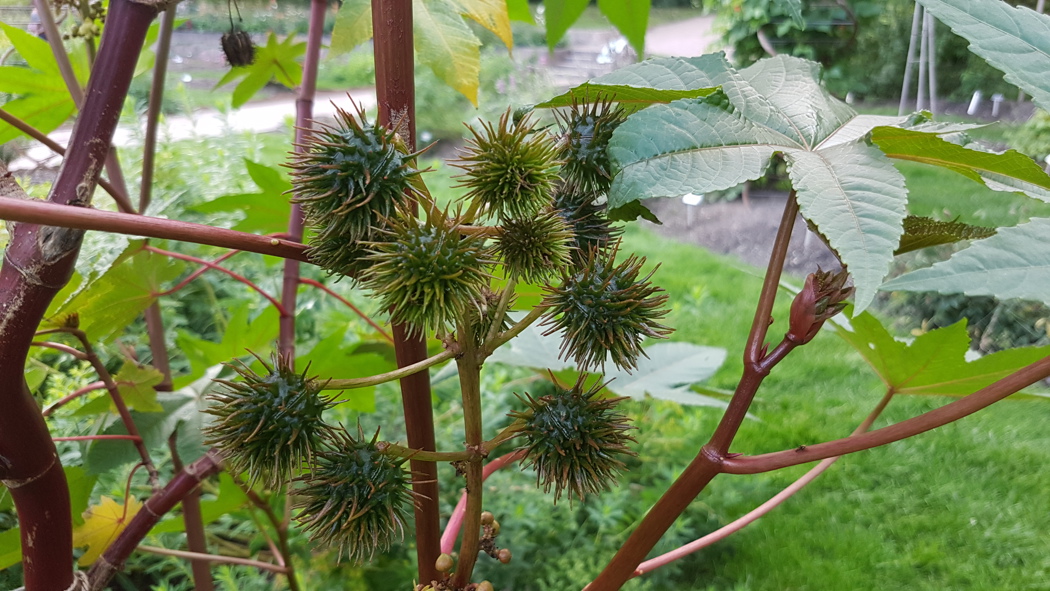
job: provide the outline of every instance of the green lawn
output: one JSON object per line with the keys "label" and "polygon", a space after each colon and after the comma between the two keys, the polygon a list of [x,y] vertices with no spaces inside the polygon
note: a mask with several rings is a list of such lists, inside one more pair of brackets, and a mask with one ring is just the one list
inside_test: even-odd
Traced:
{"label": "green lawn", "polygon": [[[1043,427],[1050,418],[1050,405],[1036,401],[1007,401],[958,423],[898,444],[847,457],[785,505],[734,537],[680,562],[676,567],[629,584],[628,589],[809,590],[900,589],[1044,589],[1050,573],[1050,496],[1050,474],[1040,469],[1050,458],[1050,438]],[[611,555],[644,512],[710,434],[720,413],[713,409],[680,407],[664,403],[629,403],[626,408],[638,419],[639,456],[621,486],[596,500],[550,508],[530,484],[530,477],[510,470],[493,477],[486,507],[498,515],[516,559],[510,568],[482,563],[482,572],[514,589],[576,588]],[[830,331],[796,352],[770,375],[751,409],[757,420],[745,422],[733,450],[744,453],[768,452],[848,435],[883,394],[880,382],[860,358]],[[727,363],[711,384],[731,389],[741,369],[740,355],[760,283],[757,270],[740,270],[723,258],[634,229],[626,235],[624,247],[663,263],[654,279],[669,292],[674,308],[668,323],[679,329],[671,338],[728,348]],[[802,467],[766,475],[719,477],[660,544],[663,551],[724,524],[768,499],[808,468]],[[892,403],[877,426],[896,422],[943,404],[948,399],[901,397]],[[782,334],[787,307],[781,302],[770,335]],[[550,533],[557,523],[569,529]]]}

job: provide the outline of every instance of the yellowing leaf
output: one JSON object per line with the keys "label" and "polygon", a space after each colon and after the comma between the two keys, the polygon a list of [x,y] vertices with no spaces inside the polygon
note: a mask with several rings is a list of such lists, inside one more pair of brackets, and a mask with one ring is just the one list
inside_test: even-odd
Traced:
{"label": "yellowing leaf", "polygon": [[476,107],[480,72],[480,42],[454,7],[443,0],[414,0],[414,44],[419,60],[431,68],[437,77],[462,94]]}
{"label": "yellowing leaf", "polygon": [[344,0],[335,19],[330,50],[327,56],[330,58],[347,53],[373,37],[372,23],[371,0]]}
{"label": "yellowing leaf", "polygon": [[497,35],[510,50],[513,46],[513,37],[507,3],[503,0],[455,0],[461,13]]}
{"label": "yellowing leaf", "polygon": [[142,412],[160,412],[164,409],[157,401],[157,391],[153,388],[165,378],[161,372],[151,366],[140,366],[132,362],[126,362],[114,379],[123,399],[129,407]]}
{"label": "yellowing leaf", "polygon": [[89,566],[96,561],[109,546],[119,535],[142,506],[140,502],[133,497],[129,497],[127,506],[119,503],[108,497],[102,496],[98,505],[91,506],[84,514],[85,523],[73,530],[73,546],[78,547],[87,546],[87,550],[78,561],[78,565],[82,567]]}

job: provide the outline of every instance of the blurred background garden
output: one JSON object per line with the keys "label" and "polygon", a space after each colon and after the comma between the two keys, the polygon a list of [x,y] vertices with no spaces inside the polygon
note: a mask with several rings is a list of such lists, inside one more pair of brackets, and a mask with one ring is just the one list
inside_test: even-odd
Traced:
{"label": "blurred background garden", "polygon": [[[1036,386],[1031,396],[1007,400],[965,420],[900,443],[849,456],[780,508],[729,539],[628,584],[627,589],[767,590],[952,589],[1050,589],[1050,473],[1041,469],[1050,459],[1050,402]],[[631,224],[624,234],[625,247],[661,265],[653,280],[670,294],[672,340],[726,349],[726,362],[695,390],[711,405],[685,405],[656,399],[628,401],[625,411],[635,419],[638,454],[616,488],[602,495],[558,504],[536,487],[534,474],[506,468],[487,481],[486,509],[497,515],[514,560],[506,566],[482,556],[478,575],[513,590],[578,589],[597,574],[651,505],[707,439],[721,415],[718,405],[735,385],[765,264],[708,225],[712,211],[760,226],[767,208],[777,220],[785,193],[783,172],[774,171],[766,181],[692,205],[673,200],[654,208],[665,224]],[[182,219],[261,233],[280,232],[287,215],[285,159],[292,131],[290,114],[277,132],[246,132],[233,123],[232,86],[215,87],[227,72],[218,37],[230,29],[231,3],[187,0],[180,4],[163,111],[169,131],[209,115],[225,122],[217,133],[169,134],[158,148],[152,215],[178,210]],[[863,114],[897,114],[915,3],[907,0],[813,0],[805,3],[805,30],[763,0],[653,0],[648,37],[660,51],[727,51],[743,66],[774,50],[820,61],[828,89]],[[447,204],[460,194],[451,160],[469,132],[464,126],[546,98],[639,58],[593,5],[552,51],[540,26],[515,21],[512,55],[484,28],[474,31],[484,41],[478,107],[423,68],[416,73],[417,127],[421,145],[434,144],[422,158],[428,185]],[[768,377],[733,450],[758,454],[847,436],[885,394],[884,382],[833,330],[826,330]],[[969,133],[992,150],[1017,149],[1042,164],[1050,152],[1050,115],[1036,110],[995,70],[967,51],[967,43],[941,26],[934,51],[939,99],[937,120],[989,123]],[[176,319],[170,332],[179,388],[249,344],[264,350],[277,317],[252,293],[223,275],[206,273],[164,304],[165,317]],[[1050,343],[1050,309],[1032,302],[919,293],[880,296],[874,310],[905,340],[964,320],[975,355]],[[944,169],[904,162],[912,213],[990,227],[1017,225],[1035,215],[1050,216],[1050,205],[1020,195],[996,192]],[[339,302],[319,291],[305,291],[300,305],[313,312],[299,323],[317,371],[374,373],[392,367],[392,351]],[[753,477],[720,476],[676,523],[657,548],[664,552],[715,530],[770,498],[806,471],[801,467]],[[364,566],[342,563],[296,534],[292,539],[305,589],[399,589],[416,573],[410,539]],[[209,545],[227,555],[266,559],[269,551],[243,493],[224,478],[204,486]],[[306,32],[306,0],[239,0],[231,18],[263,45],[272,33],[281,39]],[[373,92],[374,66],[370,47],[362,46],[323,60],[317,85],[326,98],[366,97]],[[384,438],[402,437],[403,419],[395,385],[353,392],[335,411],[343,424],[383,424]],[[498,426],[522,392],[539,393],[546,383],[529,370],[490,362],[483,383],[488,424]],[[137,552],[111,588],[170,590],[193,588],[186,561]],[[10,136],[0,153],[36,196],[44,195],[54,172],[26,138]],[[439,370],[434,375],[439,449],[463,444],[455,375]],[[150,82],[148,73],[135,79],[124,115],[127,149],[120,150],[133,188]],[[44,355],[40,364],[64,367],[66,378],[41,370],[37,394],[45,407],[89,382],[90,368]],[[247,567],[215,566],[218,589],[282,589],[282,579]],[[280,291],[280,261],[266,256],[264,266],[242,254],[225,265],[269,290]],[[945,404],[944,397],[896,396],[876,426],[896,422]],[[955,244],[897,258],[896,272],[925,266],[964,246]],[[135,324],[118,328],[103,353],[146,348]],[[85,489],[123,495],[124,480],[110,472],[84,473]],[[294,102],[294,92],[271,83],[243,109]],[[0,21],[20,27],[30,24],[26,3],[0,0]],[[450,513],[461,484],[443,464],[441,475],[443,515]],[[163,525],[146,543],[164,548],[183,548],[184,534]],[[371,315],[384,317],[374,304],[344,281],[332,288]],[[87,420],[75,403],[55,420],[56,430],[79,431]],[[798,285],[815,267],[802,247],[787,283]],[[216,248],[185,244],[164,246],[209,260],[223,254]],[[14,522],[10,498],[0,495],[0,537]],[[342,367],[351,351],[371,351],[372,367]],[[76,445],[62,445],[63,463],[92,465]],[[0,572],[0,588],[14,587],[20,565]],[[787,303],[778,306],[772,335],[785,328]],[[89,252],[111,252],[99,234],[84,247]],[[171,261],[163,277],[178,277],[186,268]],[[0,35],[0,55],[13,60],[8,41]],[[543,19],[542,4],[530,4],[534,19]],[[333,2],[327,24],[332,27],[339,7]],[[1012,3],[1038,8],[1035,0]]]}

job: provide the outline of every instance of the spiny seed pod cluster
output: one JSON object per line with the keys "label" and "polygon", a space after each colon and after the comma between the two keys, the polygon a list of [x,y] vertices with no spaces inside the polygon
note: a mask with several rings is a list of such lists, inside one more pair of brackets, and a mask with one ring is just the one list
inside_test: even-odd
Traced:
{"label": "spiny seed pod cluster", "polygon": [[493,263],[482,236],[461,234],[455,225],[442,220],[419,221],[407,214],[390,219],[382,242],[369,243],[370,253],[366,258],[369,267],[362,277],[365,286],[371,290],[385,308],[390,309],[393,321],[406,323],[415,331],[446,329],[471,308],[479,305],[477,300],[483,287],[487,287],[490,276],[485,268]]}
{"label": "spiny seed pod cluster", "polygon": [[573,245],[575,249],[571,252],[572,262],[578,265],[585,264],[593,250],[605,250],[613,244],[621,232],[611,224],[607,216],[605,204],[596,203],[597,197],[593,194],[576,191],[566,185],[554,194],[553,208],[573,232]]}
{"label": "spiny seed pod cluster", "polygon": [[508,271],[517,275],[519,279],[531,283],[544,283],[569,265],[573,249],[571,245],[574,235],[557,211],[547,211],[535,216],[505,220],[500,226],[496,240],[496,252],[498,258]]}
{"label": "spiny seed pod cluster", "polygon": [[501,220],[521,218],[534,215],[550,202],[551,194],[559,179],[555,144],[548,134],[534,131],[528,117],[512,122],[509,110],[501,116],[497,124],[483,122],[481,131],[469,127],[473,136],[456,166],[464,170],[461,186],[469,189],[466,198],[477,202]]}
{"label": "spiny seed pod cluster", "polygon": [[574,103],[568,111],[558,113],[563,133],[559,148],[559,158],[562,162],[562,175],[568,185],[572,186],[576,191],[593,194],[601,194],[607,192],[612,183],[612,169],[607,150],[608,145],[614,131],[627,117],[626,111],[606,100],[588,104]]}
{"label": "spiny seed pod cluster", "polygon": [[413,183],[420,172],[412,165],[418,153],[408,153],[396,131],[366,120],[363,110],[358,108],[356,115],[337,108],[335,125],[321,125],[300,145],[301,151],[293,155],[290,162],[294,201],[302,204],[305,222],[317,231],[310,244],[309,254],[312,260],[330,272],[345,275],[354,275],[361,270],[363,251],[354,243],[374,240],[389,218],[395,216],[399,206],[408,200],[406,193],[414,192]]}
{"label": "spiny seed pod cluster", "polygon": [[271,487],[284,482],[308,463],[325,438],[331,434],[331,428],[323,421],[322,412],[332,404],[332,398],[321,395],[323,383],[302,373],[295,372],[291,361],[275,355],[272,366],[258,358],[267,372],[261,376],[242,363],[230,366],[239,374],[241,381],[215,380],[224,387],[206,397],[212,404],[204,411],[216,417],[215,421],[205,429],[206,443],[220,448],[228,465],[235,472],[247,471],[252,482],[259,480]]}
{"label": "spiny seed pod cluster", "polygon": [[352,561],[362,562],[371,558],[377,550],[385,550],[395,541],[403,538],[404,526],[413,501],[408,472],[402,467],[406,460],[385,454],[377,446],[378,432],[369,440],[365,438],[359,426],[356,440],[344,431],[338,432],[327,446],[317,452],[311,472],[297,479],[302,485],[296,492],[299,520],[311,539],[338,548],[340,555],[347,555]]}
{"label": "spiny seed pod cluster", "polygon": [[662,289],[651,284],[649,280],[655,270],[640,278],[645,260],[632,255],[618,265],[614,264],[615,251],[607,257],[597,251],[591,251],[586,264],[566,276],[560,286],[550,288],[550,292],[543,302],[552,308],[543,324],[551,327],[545,334],[564,331],[563,342],[560,353],[563,358],[572,358],[579,368],[585,370],[603,367],[607,357],[619,368],[630,370],[636,368],[638,356],[645,355],[640,344],[645,337],[664,338],[672,330],[658,322],[669,312],[661,306],[668,300]]}
{"label": "spiny seed pod cluster", "polygon": [[557,387],[555,393],[535,399],[526,394],[524,400],[526,410],[513,412],[509,415],[524,422],[522,432],[526,442],[522,449],[528,450],[521,464],[536,468],[538,484],[547,492],[554,488],[555,502],[565,492],[582,500],[587,493],[596,494],[608,488],[625,466],[621,458],[634,454],[626,445],[634,439],[628,433],[631,428],[628,418],[614,409],[623,398],[604,398],[600,395],[605,385],[597,381],[588,389],[585,384],[585,374],[569,389]]}

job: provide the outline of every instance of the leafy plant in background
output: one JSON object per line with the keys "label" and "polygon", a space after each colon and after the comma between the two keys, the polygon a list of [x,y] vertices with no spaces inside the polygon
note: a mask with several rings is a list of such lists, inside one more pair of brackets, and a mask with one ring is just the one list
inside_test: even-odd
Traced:
{"label": "leafy plant in background", "polygon": [[[1046,348],[1009,350],[968,362],[966,327],[954,324],[901,344],[864,311],[880,289],[935,290],[1048,301],[1042,269],[1047,221],[1041,218],[991,236],[965,224],[905,217],[907,193],[893,158],[944,166],[990,187],[1050,200],[1050,177],[1021,153],[990,154],[955,142],[967,125],[934,123],[924,113],[909,117],[860,116],[822,89],[814,63],[782,56],[736,70],[721,55],[649,61],[603,76],[538,106],[563,110],[554,126],[538,127],[530,113],[507,111],[498,121],[477,125],[460,161],[463,196],[453,204],[437,202],[417,161],[411,79],[403,73],[413,59],[411,16],[420,24],[419,48],[437,74],[473,101],[477,94],[476,38],[461,33],[465,16],[502,35],[522,3],[399,1],[348,4],[351,46],[374,32],[379,118],[344,112],[333,126],[315,127],[310,118],[326,5],[313,1],[306,45],[272,40],[269,59],[230,76],[244,78],[234,92],[244,101],[273,76],[300,88],[290,184],[273,168],[245,163],[258,190],[197,207],[200,215],[241,213],[238,231],[150,215],[155,127],[166,59],[156,59],[139,200],[133,204],[110,142],[134,72],[125,64],[146,42],[150,24],[162,7],[161,48],[174,25],[174,7],[112,0],[99,48],[83,37],[92,73],[82,97],[64,46],[5,29],[29,65],[17,76],[62,80],[80,114],[62,170],[45,203],[29,201],[10,175],[0,177],[0,215],[14,222],[0,279],[0,394],[0,474],[19,515],[19,527],[0,534],[6,557],[20,535],[26,590],[103,588],[150,531],[185,531],[196,589],[214,589],[207,552],[203,524],[249,503],[277,564],[246,558],[238,562],[284,575],[293,590],[300,585],[290,546],[302,534],[360,560],[396,542],[413,514],[420,589],[492,590],[492,582],[472,582],[479,552],[511,563],[499,517],[484,511],[486,477],[517,460],[535,467],[540,488],[580,499],[601,491],[632,462],[633,432],[616,395],[712,403],[687,388],[719,367],[725,352],[678,342],[642,347],[644,339],[666,337],[664,300],[641,259],[622,251],[614,221],[651,217],[644,199],[721,190],[764,175],[774,157],[786,162],[792,187],[745,348],[743,374],[715,432],[589,586],[609,590],[735,532],[790,496],[843,455],[890,443],[957,420],[1050,375]],[[729,452],[764,378],[830,321],[887,385],[884,397],[851,437],[755,456]],[[1050,53],[1029,51],[1050,37],[1050,19],[991,0],[922,0],[923,4],[1045,108],[1050,92],[1043,77]],[[823,460],[782,494],[725,528],[646,562],[642,561],[715,475],[757,473]],[[250,321],[247,304],[231,315],[218,343],[183,332],[174,339],[190,371],[172,373],[159,299],[195,282],[206,269],[226,274],[271,304]],[[798,212],[818,230],[846,268],[812,273],[794,297],[781,339],[767,340],[786,250]],[[481,370],[486,361],[524,366],[546,375],[549,383],[521,394],[499,429],[485,427]],[[355,427],[329,422],[337,403],[369,409],[369,388],[392,380],[401,382],[407,445],[384,440],[366,418]],[[455,360],[465,442],[462,449],[436,450],[429,368]],[[342,351],[343,335],[304,309],[303,284],[338,298],[362,320],[362,338]],[[959,400],[893,426],[866,432],[898,393],[959,396]],[[965,239],[974,243],[945,262],[882,283],[896,254]],[[360,287],[392,317],[391,332],[300,264],[313,264]],[[38,349],[78,361],[53,382],[76,390],[41,411],[31,393],[55,370],[39,360]],[[465,490],[441,534],[436,465],[449,461],[465,479]],[[598,3],[634,44],[644,32],[648,2]],[[91,443],[59,453],[43,418],[75,409],[88,418],[67,441]],[[228,259],[240,250],[283,258],[280,281],[266,282],[264,272],[238,273]],[[151,363],[133,346],[119,360],[118,332],[144,314]],[[586,3],[547,3],[548,42],[554,43]],[[82,237],[84,228],[149,237],[98,251]],[[208,258],[156,246],[163,239],[234,250]],[[103,499],[84,513],[97,477],[124,496],[121,501]],[[112,196],[120,213],[87,208],[96,182]],[[74,539],[88,545],[89,572],[72,571]],[[0,110],[9,124],[40,140],[44,134],[16,113]],[[216,577],[231,587],[256,584],[239,579],[223,566]],[[208,399],[215,420],[205,427],[198,406]],[[137,475],[148,494],[144,502],[129,493]],[[308,332],[317,337],[309,353],[295,352]],[[184,521],[162,518],[181,501]],[[853,297],[850,322],[836,319]],[[197,497],[201,485],[216,493],[204,503]],[[82,244],[91,265],[76,265]],[[377,353],[392,350],[397,369]],[[594,564],[567,559],[565,569]],[[798,17],[798,2],[781,2]],[[259,362],[239,358],[247,347]]]}

